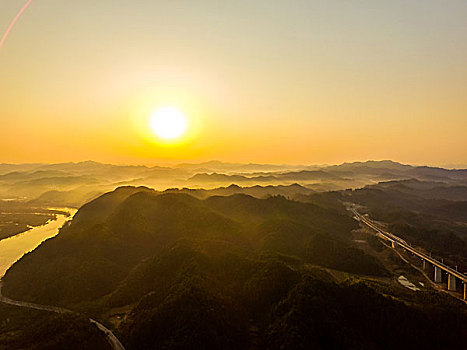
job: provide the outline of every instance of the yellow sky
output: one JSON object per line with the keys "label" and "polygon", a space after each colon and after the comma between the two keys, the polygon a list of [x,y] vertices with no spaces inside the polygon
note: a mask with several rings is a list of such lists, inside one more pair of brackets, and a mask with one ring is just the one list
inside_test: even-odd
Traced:
{"label": "yellow sky", "polygon": [[[69,2],[54,0],[44,1],[34,0],[12,30],[0,52],[0,162],[73,161],[89,159],[108,162],[148,164],[216,159],[228,161],[286,163],[327,163],[371,159],[390,159],[420,164],[467,164],[467,3],[463,1],[291,1],[132,1],[114,0]],[[154,109],[165,105],[175,106],[188,114],[191,130],[179,143],[166,145],[149,136],[148,116]],[[25,1],[0,1],[0,34],[4,32]]]}

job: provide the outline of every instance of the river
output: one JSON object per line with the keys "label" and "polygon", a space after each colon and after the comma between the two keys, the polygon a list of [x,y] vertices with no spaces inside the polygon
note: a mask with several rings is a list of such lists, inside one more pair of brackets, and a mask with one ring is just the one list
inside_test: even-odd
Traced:
{"label": "river", "polygon": [[36,227],[12,237],[4,239],[0,241],[0,280],[9,268],[19,259],[25,254],[37,248],[41,243],[47,239],[57,235],[60,227],[62,227],[65,222],[71,219],[76,212],[76,209],[68,208],[52,208],[62,211],[68,212],[71,215],[68,217],[64,215],[56,215],[56,220],[50,221],[44,225]]}

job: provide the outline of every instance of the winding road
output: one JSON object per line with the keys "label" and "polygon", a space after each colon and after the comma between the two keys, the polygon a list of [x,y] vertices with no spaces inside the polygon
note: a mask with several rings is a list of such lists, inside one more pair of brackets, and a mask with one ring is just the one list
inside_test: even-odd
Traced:
{"label": "winding road", "polygon": [[[61,227],[75,215],[77,209],[71,208],[47,208],[50,210],[56,210],[68,212],[70,214],[67,218],[65,215],[57,215],[56,220],[52,220],[44,225],[35,227],[30,230],[9,238],[0,241],[0,302],[15,306],[63,314],[77,314],[74,311],[54,306],[36,304],[22,301],[13,300],[2,295],[1,291],[3,285],[2,278],[7,270],[19,259],[26,253],[34,250],[44,241],[57,235]],[[125,350],[125,348],[113,333],[101,323],[93,319],[89,318],[89,322],[95,325],[105,335],[108,342],[114,350]]]}
{"label": "winding road", "polygon": [[[75,313],[73,311],[55,306],[43,305],[21,301],[13,300],[2,295],[1,290],[2,292],[3,282],[0,282],[0,302],[11,305],[27,308],[65,314]],[[114,350],[125,350],[124,346],[112,332],[101,323],[93,319],[89,318],[89,321],[97,327],[100,331],[104,333],[108,342]]]}

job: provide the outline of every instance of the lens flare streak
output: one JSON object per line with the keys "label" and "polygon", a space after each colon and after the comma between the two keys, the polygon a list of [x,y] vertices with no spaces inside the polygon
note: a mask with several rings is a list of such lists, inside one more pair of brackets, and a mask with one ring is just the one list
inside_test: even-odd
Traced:
{"label": "lens flare streak", "polygon": [[0,51],[9,34],[12,29],[25,10],[26,10],[32,1],[33,0],[28,0],[27,2],[21,9],[12,21],[8,27],[1,40],[0,41]]}

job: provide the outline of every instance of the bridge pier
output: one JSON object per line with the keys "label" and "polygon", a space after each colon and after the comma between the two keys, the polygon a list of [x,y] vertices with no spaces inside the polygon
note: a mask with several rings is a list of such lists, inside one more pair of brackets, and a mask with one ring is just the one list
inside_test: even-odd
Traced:
{"label": "bridge pier", "polygon": [[434,282],[437,283],[441,283],[442,281],[442,272],[441,268],[440,268],[436,266],[435,265],[434,276]]}
{"label": "bridge pier", "polygon": [[454,275],[448,274],[448,291],[456,291],[456,279]]}
{"label": "bridge pier", "polygon": [[462,273],[458,271],[457,267],[454,269],[444,264],[444,260],[439,261],[432,257],[432,253],[427,254],[413,247],[398,237],[392,234],[382,230],[377,227],[369,220],[368,216],[361,216],[352,206],[351,211],[359,218],[361,223],[366,225],[376,232],[376,236],[382,238],[388,242],[390,241],[393,249],[400,246],[405,252],[409,251],[420,258],[422,262],[423,270],[428,274],[432,273],[432,267],[434,270],[434,283],[442,283],[443,277],[442,278],[443,271],[447,273],[447,286],[449,291],[456,291],[456,278],[458,278],[464,286],[464,291],[463,298],[467,303],[467,273]]}

